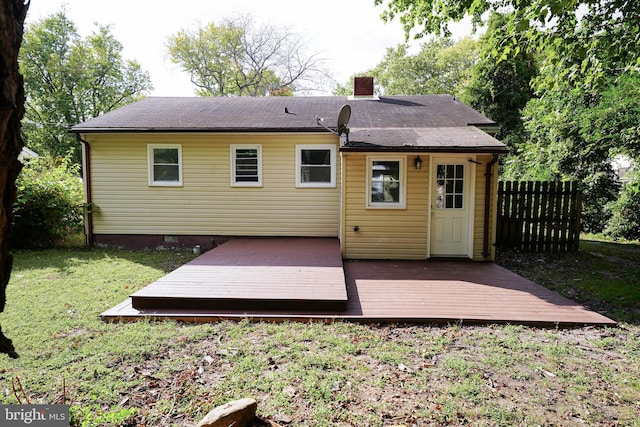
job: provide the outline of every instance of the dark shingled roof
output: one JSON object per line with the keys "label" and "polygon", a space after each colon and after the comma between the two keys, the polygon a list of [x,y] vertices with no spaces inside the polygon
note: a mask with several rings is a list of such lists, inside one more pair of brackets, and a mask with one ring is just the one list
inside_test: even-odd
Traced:
{"label": "dark shingled roof", "polygon": [[353,112],[348,127],[375,128],[457,127],[470,125],[494,125],[492,121],[449,95],[426,95],[422,96],[404,96],[382,97],[378,100],[350,100],[346,97],[205,97],[173,98],[150,97],[74,126],[71,131],[78,132],[111,131],[117,130],[128,131],[248,131],[252,130],[291,131],[323,131],[315,122],[315,116],[323,118],[326,126],[335,127],[338,112],[342,105],[349,104]]}
{"label": "dark shingled roof", "polygon": [[[352,131],[348,148],[371,146],[385,147],[412,146],[424,148],[436,144],[433,140],[427,142],[427,128],[448,128],[448,133],[457,128],[469,129],[470,125],[481,127],[494,128],[496,124],[478,112],[449,95],[418,95],[414,96],[394,96],[355,100],[344,97],[191,97],[185,98],[149,97],[74,126],[70,131],[79,133],[146,132],[328,132],[317,124],[316,117],[322,118],[325,126],[335,129],[337,125],[337,115],[342,105],[349,104],[352,112],[348,126]],[[505,146],[488,135],[484,138],[477,136],[467,138],[470,144],[485,147],[477,151],[501,152],[505,150]],[[455,146],[455,135],[449,135],[441,141],[449,146]]]}
{"label": "dark shingled roof", "polygon": [[414,128],[410,129],[404,128],[366,129],[350,128],[349,143],[340,148],[344,151],[400,151],[449,152],[474,152],[478,153],[485,152],[493,153],[506,152],[506,146],[485,132],[473,126],[466,127]]}

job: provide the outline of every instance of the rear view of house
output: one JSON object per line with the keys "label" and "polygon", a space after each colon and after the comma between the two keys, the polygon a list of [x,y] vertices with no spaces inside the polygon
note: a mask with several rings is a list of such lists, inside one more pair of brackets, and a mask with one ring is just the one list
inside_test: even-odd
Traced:
{"label": "rear view of house", "polygon": [[[357,90],[358,97],[176,98],[147,98],[71,128],[83,143],[86,193],[88,203],[87,234],[90,242],[138,247],[142,246],[201,245],[205,250],[233,237],[338,237],[344,259],[424,259],[438,257],[458,257],[479,260],[493,260],[498,156],[507,149],[490,135],[496,124],[449,95],[375,97]],[[338,130],[337,116],[345,104],[351,112],[346,128]]]}

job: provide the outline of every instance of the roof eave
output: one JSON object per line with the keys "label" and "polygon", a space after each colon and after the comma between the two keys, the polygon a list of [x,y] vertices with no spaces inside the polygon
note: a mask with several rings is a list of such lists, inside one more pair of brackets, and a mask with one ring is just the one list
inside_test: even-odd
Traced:
{"label": "roof eave", "polygon": [[268,127],[262,128],[258,127],[248,128],[140,128],[74,128],[69,129],[69,133],[83,134],[94,133],[323,133],[332,133],[325,129],[316,127],[311,128],[307,127],[301,128],[274,128]]}
{"label": "roof eave", "polygon": [[494,122],[490,123],[469,123],[468,126],[472,126],[477,128],[493,136],[494,135],[500,130],[500,126],[497,123]]}
{"label": "roof eave", "polygon": [[505,147],[471,147],[457,146],[453,147],[431,146],[433,147],[417,146],[387,147],[383,146],[373,147],[343,146],[338,149],[342,152],[372,152],[395,153],[405,153],[409,152],[414,153],[461,153],[484,154],[504,154],[508,153],[508,149]]}

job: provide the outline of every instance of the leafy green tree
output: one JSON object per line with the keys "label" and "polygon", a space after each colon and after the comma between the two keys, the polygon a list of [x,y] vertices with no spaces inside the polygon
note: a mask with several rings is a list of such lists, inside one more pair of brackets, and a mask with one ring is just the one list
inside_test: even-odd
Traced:
{"label": "leafy green tree", "polygon": [[[623,155],[633,160],[636,165],[640,165],[640,75],[624,75],[612,80],[610,85],[601,93],[596,102],[592,102],[578,118],[581,134],[585,141],[585,145],[589,150],[607,151],[607,165],[615,155]],[[620,194],[615,194],[617,200],[609,202],[605,211],[607,215],[606,232],[616,238],[635,239],[640,238],[640,173],[636,170],[632,170],[630,181],[622,187]],[[611,191],[616,189],[615,186],[608,189]]]}
{"label": "leafy green tree", "polygon": [[227,86],[233,86],[233,78],[236,72],[234,58],[243,56],[241,43],[236,36],[237,32],[231,23],[226,22],[219,25],[211,23],[194,31],[182,30],[170,38],[168,47],[173,62],[179,64],[183,69],[191,74],[191,81],[198,89],[199,96],[211,96],[216,95],[225,96],[235,90]]}
{"label": "leafy green tree", "polygon": [[192,83],[197,87],[197,94],[201,96],[226,96],[230,95],[245,96],[290,95],[294,92],[309,90],[314,87],[323,76],[321,61],[316,54],[307,55],[301,37],[287,29],[268,25],[256,26],[251,17],[246,16],[230,20],[226,20],[219,24],[210,23],[195,30],[181,30],[169,39],[168,48],[173,62],[181,66],[183,70],[190,74]]}
{"label": "leafy green tree", "polygon": [[511,154],[516,154],[518,144],[526,143],[526,138],[522,116],[522,110],[535,95],[531,84],[538,74],[534,53],[522,49],[516,54],[506,57],[500,61],[495,61],[494,52],[502,46],[504,38],[509,36],[503,31],[511,15],[495,14],[491,16],[485,33],[479,40],[479,60],[473,67],[471,80],[466,89],[468,94],[467,99],[470,105],[499,124],[500,128],[495,137],[507,145],[510,149]]}
{"label": "leafy green tree", "polygon": [[625,154],[633,158],[638,154],[640,107],[639,81],[637,76],[610,77],[608,88],[601,92],[579,90],[566,83],[559,83],[551,90],[545,91],[544,97],[531,100],[523,111],[527,136],[526,142],[518,146],[516,155],[509,157],[505,166],[505,177],[509,179],[544,179],[575,180],[580,183],[584,195],[583,208],[583,226],[586,231],[602,232],[606,227],[614,208],[621,209],[622,205],[613,203],[619,196],[619,184],[612,168],[611,160],[615,154]]}
{"label": "leafy green tree", "polygon": [[619,198],[608,206],[612,214],[607,224],[606,233],[617,239],[640,240],[640,172],[632,169],[630,181],[623,187]]}
{"label": "leafy green tree", "polygon": [[27,96],[24,130],[24,135],[28,146],[38,153],[54,156],[65,156],[71,152],[73,161],[80,163],[81,148],[74,137],[68,133],[69,127],[137,100],[147,94],[152,88],[149,74],[141,69],[137,62],[123,59],[121,54],[123,47],[112,35],[109,27],[100,26],[89,36],[83,39],[78,34],[75,26],[62,11],[45,18],[27,27],[20,55],[21,69],[24,74],[25,88]]}
{"label": "leafy green tree", "polygon": [[626,74],[619,77],[611,78],[608,85],[595,97],[591,98],[588,107],[583,114],[579,116],[581,133],[589,145],[606,147],[610,150],[612,155],[622,154],[636,160],[640,160],[640,76],[636,74],[632,75]]}
{"label": "leafy green tree", "polygon": [[[450,94],[462,98],[465,94],[465,88],[471,77],[472,66],[477,60],[477,44],[472,38],[465,38],[455,43],[450,38],[440,38],[423,43],[418,54],[410,54],[408,44],[401,44],[394,48],[389,48],[381,61],[372,69],[362,73],[374,77],[377,92],[386,95],[445,94]],[[336,85],[335,93],[341,95],[352,95],[352,85]]]}
{"label": "leafy green tree", "polygon": [[561,65],[546,73],[547,79],[544,83],[552,85],[560,81],[571,80],[589,86],[597,84],[608,76],[640,68],[640,38],[636,37],[640,30],[640,11],[636,0],[492,0],[373,0],[376,5],[384,4],[386,8],[382,16],[387,22],[398,16],[408,38],[413,30],[418,38],[428,34],[449,34],[449,23],[459,21],[466,17],[471,17],[475,27],[482,23],[482,17],[485,12],[500,12],[506,9],[513,11],[513,19],[509,20],[505,30],[510,37],[504,39],[501,47],[495,51],[496,60],[519,52],[523,45],[527,45],[529,50],[549,50],[547,58],[551,64]]}

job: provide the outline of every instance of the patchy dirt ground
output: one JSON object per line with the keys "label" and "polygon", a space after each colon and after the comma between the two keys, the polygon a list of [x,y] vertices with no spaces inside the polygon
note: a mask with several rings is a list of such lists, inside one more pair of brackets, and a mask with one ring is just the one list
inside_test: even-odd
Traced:
{"label": "patchy dirt ground", "polygon": [[[599,425],[603,426],[640,425],[640,330],[636,327],[601,329],[542,330],[516,326],[365,326],[341,325],[331,333],[310,337],[305,325],[243,324],[243,335],[230,339],[223,335],[171,348],[162,358],[153,358],[135,364],[114,360],[111,368],[121,371],[123,381],[132,385],[122,388],[120,406],[138,408],[138,415],[123,425],[192,425],[217,405],[243,397],[252,397],[259,400],[257,425],[335,425],[340,426],[427,425]],[[285,339],[281,331],[273,333],[274,329],[288,329]],[[334,329],[336,325],[310,326]]]}

